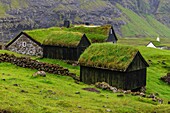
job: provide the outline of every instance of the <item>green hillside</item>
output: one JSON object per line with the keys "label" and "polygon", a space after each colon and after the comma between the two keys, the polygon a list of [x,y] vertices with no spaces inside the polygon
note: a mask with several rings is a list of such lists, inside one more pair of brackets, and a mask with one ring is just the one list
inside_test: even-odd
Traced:
{"label": "green hillside", "polygon": [[[0,77],[1,75],[0,84],[0,100],[0,111],[13,112],[37,113],[44,112],[62,112],[67,113],[71,112],[76,113],[97,113],[107,112],[132,113],[139,112],[143,113],[154,112],[163,113],[161,112],[168,113],[170,110],[170,106],[167,104],[170,99],[170,86],[160,80],[160,77],[166,75],[167,72],[170,72],[170,50],[164,50],[148,48],[141,46],[137,46],[143,56],[150,66],[147,70],[147,79],[146,94],[148,95],[152,93],[156,94],[157,98],[163,99],[163,104],[159,104],[158,102],[155,102],[151,99],[138,96],[133,96],[129,94],[124,94],[124,97],[117,97],[118,93],[113,93],[109,91],[105,91],[100,89],[96,89],[100,91],[100,93],[91,92],[83,90],[82,88],[94,88],[96,87],[92,85],[87,85],[80,82],[80,83],[75,82],[71,77],[68,77],[52,74],[47,73],[47,77],[32,77],[32,74],[38,70],[33,70],[25,68],[21,68],[11,64],[7,63],[0,63]],[[40,59],[33,57],[41,62],[48,62],[54,64],[59,64],[64,67],[69,69],[71,72],[76,73],[79,77],[80,70],[79,66],[74,66],[67,64],[63,61],[51,59]],[[121,44],[128,45],[133,41],[138,41],[129,39],[129,40],[122,39],[119,43]],[[12,52],[4,51],[0,51],[0,53],[6,52],[10,54]],[[143,43],[147,42],[148,38],[147,40],[142,39]],[[136,43],[136,45],[140,45],[140,41]]]}
{"label": "green hillside", "polygon": [[123,37],[159,37],[157,36],[164,37],[168,37],[169,39],[170,35],[170,29],[166,26],[161,23],[155,19],[154,18],[153,16],[149,15],[142,15],[140,16],[135,13],[132,11],[128,9],[124,8],[120,5],[117,4],[117,7],[119,7],[123,13],[121,17],[122,18],[127,22],[127,24],[121,27],[122,31]]}

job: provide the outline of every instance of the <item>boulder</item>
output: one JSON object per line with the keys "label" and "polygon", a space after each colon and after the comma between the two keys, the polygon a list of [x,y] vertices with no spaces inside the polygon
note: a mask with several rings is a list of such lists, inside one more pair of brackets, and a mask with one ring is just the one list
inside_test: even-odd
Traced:
{"label": "boulder", "polygon": [[104,82],[98,82],[94,85],[98,88],[100,88],[106,90],[110,90],[110,85],[108,83]]}
{"label": "boulder", "polygon": [[38,71],[31,76],[35,77],[39,76],[46,77],[46,73],[43,71]]}

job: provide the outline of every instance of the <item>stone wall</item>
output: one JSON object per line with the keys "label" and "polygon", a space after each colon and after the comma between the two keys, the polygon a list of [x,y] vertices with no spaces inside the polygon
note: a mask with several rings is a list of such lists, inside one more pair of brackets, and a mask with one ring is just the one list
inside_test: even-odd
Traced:
{"label": "stone wall", "polygon": [[65,76],[69,76],[73,78],[75,80],[79,80],[79,77],[75,76],[77,75],[73,73],[70,73],[68,69],[63,67],[59,65],[57,65],[46,63],[40,62],[36,60],[31,59],[27,57],[17,57],[14,55],[13,54],[11,55],[4,53],[6,54],[0,54],[0,63],[2,62],[6,62],[11,63],[20,67],[27,68],[36,69],[40,71],[44,71],[50,73],[61,75]]}
{"label": "stone wall", "polygon": [[9,50],[17,53],[29,55],[34,56],[43,56],[43,48],[38,45],[23,34],[21,36],[7,48]]}

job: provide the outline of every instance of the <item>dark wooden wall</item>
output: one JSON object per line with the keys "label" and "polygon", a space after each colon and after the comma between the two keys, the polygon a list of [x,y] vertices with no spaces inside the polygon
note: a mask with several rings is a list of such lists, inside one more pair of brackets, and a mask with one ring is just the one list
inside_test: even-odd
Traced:
{"label": "dark wooden wall", "polygon": [[78,47],[68,47],[56,46],[44,45],[43,48],[43,57],[48,58],[56,59],[69,60],[74,61],[78,61],[78,60],[80,56],[91,43],[90,42],[86,36],[84,34],[80,41],[78,45],[76,46]]}
{"label": "dark wooden wall", "polygon": [[126,87],[124,88],[128,89],[132,89],[130,88],[136,89],[141,87],[146,86],[146,77],[147,69],[146,68],[144,69],[134,71],[128,72],[126,76],[126,86],[125,84]]}
{"label": "dark wooden wall", "polygon": [[149,66],[148,65],[146,62],[146,60],[145,62],[143,58],[140,57],[142,57],[140,53],[138,52],[133,60],[129,66],[127,70],[127,71],[131,71],[143,69]]}
{"label": "dark wooden wall", "polygon": [[52,46],[44,46],[43,51],[43,57],[45,58],[60,59],[65,60],[78,61],[78,59],[80,55],[78,55],[78,51],[77,48],[67,47]]}
{"label": "dark wooden wall", "polygon": [[144,69],[139,70],[135,71],[127,72],[121,72],[108,70],[104,69],[96,68],[81,66],[80,67],[80,80],[85,83],[88,84],[95,84],[97,82],[106,82],[110,84],[111,86],[115,86],[115,87],[123,89],[128,90],[136,89],[142,87],[146,85],[146,68]]}
{"label": "dark wooden wall", "polygon": [[79,43],[77,47],[78,47],[78,58],[79,58],[81,54],[85,51],[85,49],[91,45],[90,41],[88,39],[85,34],[84,34]]}

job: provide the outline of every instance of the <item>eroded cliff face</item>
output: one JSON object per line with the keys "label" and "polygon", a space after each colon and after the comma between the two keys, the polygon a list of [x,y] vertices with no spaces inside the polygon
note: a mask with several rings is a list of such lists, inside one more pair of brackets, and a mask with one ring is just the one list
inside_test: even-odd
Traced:
{"label": "eroded cliff face", "polygon": [[114,25],[116,32],[117,33],[121,35],[121,26],[125,25],[128,23],[123,19],[125,18],[121,18],[121,15],[123,15],[122,11],[117,7],[117,4],[119,4],[125,8],[127,8],[134,12],[140,16],[147,14],[150,14],[154,16],[158,20],[162,23],[168,26],[170,25],[170,21],[168,20],[170,7],[168,0],[127,0],[83,0],[14,0],[16,1],[10,0],[0,0],[0,9],[3,9],[0,13],[1,18],[0,19],[0,41],[7,41],[12,38],[21,31],[26,29],[43,28],[49,27],[62,24],[63,20],[68,19],[74,24],[78,24],[86,22],[88,22],[92,24],[96,24],[100,25],[105,24],[109,24]]}

